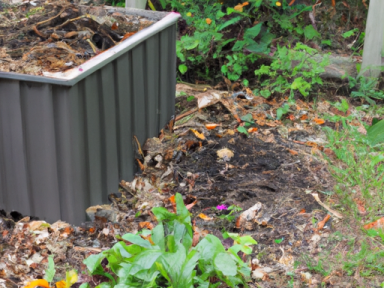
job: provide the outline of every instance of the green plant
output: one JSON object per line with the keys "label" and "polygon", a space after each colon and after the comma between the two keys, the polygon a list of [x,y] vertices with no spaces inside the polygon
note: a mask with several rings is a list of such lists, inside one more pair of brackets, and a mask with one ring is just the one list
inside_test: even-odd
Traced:
{"label": "green plant", "polygon": [[342,99],[341,102],[339,102],[331,103],[331,105],[340,111],[345,113],[346,112],[349,110],[349,106],[348,102],[344,99]]}
{"label": "green plant", "polygon": [[231,211],[227,214],[223,214],[219,216],[220,219],[224,219],[228,221],[228,222],[232,222],[235,218],[236,217],[232,214],[242,211],[242,208],[236,205],[230,205],[227,210]]}
{"label": "green plant", "polygon": [[[247,281],[250,275],[250,269],[237,254],[240,250],[247,255],[253,251],[249,246],[257,243],[249,236],[240,237],[236,234],[227,234],[235,240],[235,245],[226,250],[219,239],[212,235],[208,235],[192,248],[193,236],[190,214],[185,206],[181,195],[176,193],[176,203],[177,213],[175,214],[162,207],[153,208],[152,211],[160,223],[147,235],[124,234],[121,240],[110,249],[99,254],[89,256],[84,262],[90,272],[94,275],[103,275],[111,281],[102,283],[101,287],[117,287],[121,288],[130,287],[167,287],[180,288],[205,287],[218,287],[222,282],[231,287],[237,287],[241,284],[248,288]],[[104,268],[102,263],[103,259],[107,259],[108,265]],[[211,281],[214,277],[220,281]]]}
{"label": "green plant", "polygon": [[376,99],[380,100],[384,99],[384,93],[383,91],[378,89],[377,86],[377,80],[378,79],[361,76],[356,78],[350,76],[348,77],[349,81],[349,84],[350,88],[357,88],[357,90],[352,91],[350,96],[353,97],[360,97],[367,101],[370,105],[376,105],[376,102],[372,99]]}
{"label": "green plant", "polygon": [[382,120],[378,122],[373,124],[367,131],[367,136],[369,140],[372,145],[375,145],[379,143],[384,143],[384,120]]}
{"label": "green plant", "polygon": [[310,91],[315,87],[313,86],[323,84],[319,74],[325,71],[324,67],[328,64],[328,57],[324,57],[320,62],[313,57],[317,52],[317,51],[299,42],[292,50],[286,47],[278,47],[277,56],[269,66],[263,65],[255,71],[255,75],[259,77],[259,82],[262,78],[266,79],[261,82],[261,86],[265,88],[260,91],[256,91],[255,93],[259,92],[262,96],[267,97],[275,93],[283,94],[289,90],[292,97],[295,90],[299,91],[303,96],[308,96]]}
{"label": "green plant", "polygon": [[242,115],[241,119],[244,123],[243,126],[239,126],[237,129],[237,131],[246,135],[249,136],[249,134],[247,128],[254,126],[255,126],[255,122],[253,120],[252,114],[247,114],[243,116]]}

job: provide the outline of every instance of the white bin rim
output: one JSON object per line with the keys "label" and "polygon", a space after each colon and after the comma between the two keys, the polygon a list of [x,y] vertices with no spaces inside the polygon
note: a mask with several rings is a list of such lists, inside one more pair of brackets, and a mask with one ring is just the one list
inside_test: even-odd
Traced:
{"label": "white bin rim", "polygon": [[102,53],[92,58],[81,65],[65,72],[58,72],[54,73],[48,72],[43,72],[43,76],[39,76],[10,72],[0,72],[0,78],[6,79],[26,81],[43,83],[70,86],[74,85],[103,66],[111,62],[126,52],[152,36],[177,22],[180,16],[180,13],[170,12],[171,13],[150,11],[132,8],[118,8],[105,6],[105,9],[109,12],[117,11],[131,15],[142,16],[152,20],[157,20],[159,21],[146,28],[136,33],[124,41]]}

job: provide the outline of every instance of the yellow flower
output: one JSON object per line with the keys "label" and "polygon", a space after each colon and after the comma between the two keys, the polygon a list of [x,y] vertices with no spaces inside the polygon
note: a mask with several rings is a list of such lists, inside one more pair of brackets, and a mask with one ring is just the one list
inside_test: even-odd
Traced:
{"label": "yellow flower", "polygon": [[209,26],[212,22],[213,21],[209,18],[206,18],[206,22]]}
{"label": "yellow flower", "polygon": [[276,4],[276,6],[280,7],[282,5],[281,2],[278,1],[274,4]]}
{"label": "yellow flower", "polygon": [[189,18],[190,16],[191,18],[192,14],[191,12],[187,12],[186,14]]}

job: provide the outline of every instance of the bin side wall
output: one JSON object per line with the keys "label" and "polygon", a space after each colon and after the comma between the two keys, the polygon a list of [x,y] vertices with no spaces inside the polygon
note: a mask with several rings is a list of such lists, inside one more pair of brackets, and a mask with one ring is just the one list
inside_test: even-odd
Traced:
{"label": "bin side wall", "polygon": [[27,82],[14,80],[0,79],[0,206],[7,211],[16,210],[24,214],[36,216],[50,222],[61,220],[77,225],[85,220],[85,209],[91,205],[107,203],[107,194],[116,192],[121,180],[131,180],[136,170],[134,152],[133,135],[137,136],[142,145],[148,137],[154,137],[174,113],[174,105],[176,70],[175,40],[177,27],[174,25],[151,37],[115,60],[107,64],[72,87]]}

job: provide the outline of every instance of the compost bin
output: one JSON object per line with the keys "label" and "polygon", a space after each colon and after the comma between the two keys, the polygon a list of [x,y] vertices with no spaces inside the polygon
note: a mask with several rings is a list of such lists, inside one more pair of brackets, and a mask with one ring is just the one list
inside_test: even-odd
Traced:
{"label": "compost bin", "polygon": [[[61,72],[45,72],[43,76],[28,75],[10,72],[0,72],[0,208],[8,211],[15,210],[25,215],[33,215],[50,222],[60,219],[77,225],[85,219],[85,209],[90,206],[107,202],[107,195],[117,191],[120,180],[133,178],[135,168],[133,139],[135,135],[142,144],[149,137],[156,136],[163,125],[170,119],[174,112],[174,104],[176,73],[176,23],[179,15],[175,13],[152,12],[144,10],[103,7],[106,14],[116,12],[143,17],[156,22],[124,41],[74,68]],[[87,14],[97,9],[100,14],[100,7],[87,7]]]}

